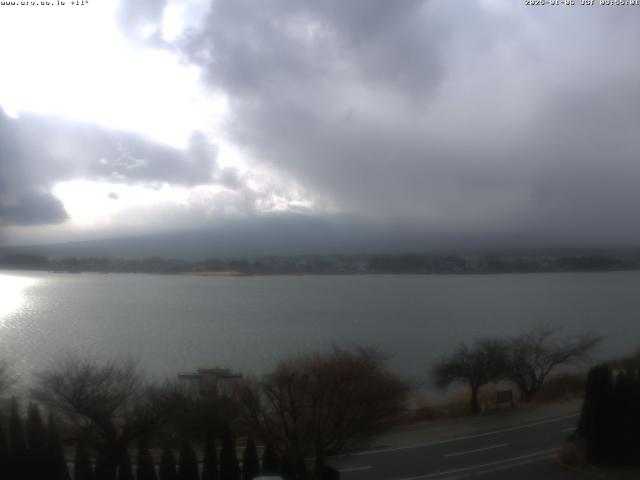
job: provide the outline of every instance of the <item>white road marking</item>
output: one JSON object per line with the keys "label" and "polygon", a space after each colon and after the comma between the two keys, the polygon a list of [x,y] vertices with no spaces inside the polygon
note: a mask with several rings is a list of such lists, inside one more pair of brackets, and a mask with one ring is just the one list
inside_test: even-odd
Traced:
{"label": "white road marking", "polygon": [[573,431],[577,429],[577,427],[568,427],[570,428],[566,428],[562,430],[562,433]]}
{"label": "white road marking", "polygon": [[508,446],[510,444],[506,443],[501,443],[503,444],[499,444],[481,448],[470,450],[459,452],[452,453],[448,454],[445,454],[444,457],[452,457],[479,452],[487,450],[499,448]]}
{"label": "white road marking", "polygon": [[335,458],[360,456],[391,452],[407,450],[427,447],[455,442],[470,439],[477,438],[513,431],[524,429],[540,425],[557,422],[571,418],[577,417],[579,413],[572,414],[523,425],[520,426],[510,427],[480,434],[475,434],[438,441],[401,447],[384,448],[365,451],[334,457]]}
{"label": "white road marking", "polygon": [[368,470],[372,468],[371,466],[360,466],[358,467],[352,467],[339,469],[339,472],[352,472],[357,471]]}
{"label": "white road marking", "polygon": [[520,461],[526,459],[548,455],[557,451],[560,448],[554,448],[536,452],[531,454],[523,455],[502,460],[481,464],[445,471],[410,477],[405,477],[397,480],[425,480],[438,477],[442,477],[446,475],[458,474],[461,473],[499,465],[503,465]]}

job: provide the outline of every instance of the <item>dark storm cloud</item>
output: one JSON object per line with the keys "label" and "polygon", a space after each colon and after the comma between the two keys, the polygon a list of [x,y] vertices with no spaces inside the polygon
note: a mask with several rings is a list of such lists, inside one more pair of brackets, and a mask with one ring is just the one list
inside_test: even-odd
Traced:
{"label": "dark storm cloud", "polygon": [[25,114],[18,119],[10,119],[0,111],[0,223],[7,225],[23,225],[57,223],[66,220],[66,214],[60,202],[50,194],[50,190],[56,182],[81,178],[124,183],[166,183],[188,185],[219,183],[232,188],[238,188],[240,180],[234,177],[232,172],[218,168],[216,161],[216,149],[199,133],[193,133],[188,148],[184,151],[154,142],[138,135],[56,118]]}
{"label": "dark storm cloud", "polygon": [[201,32],[189,32],[186,39],[187,53],[205,68],[209,81],[222,86],[232,94],[263,102],[265,94],[275,95],[274,101],[301,103],[311,100],[314,92],[327,101],[326,94],[341,93],[340,97],[332,100],[344,101],[344,92],[334,92],[346,82],[351,81],[401,92],[408,98],[428,90],[439,78],[439,61],[435,50],[442,28],[425,18],[423,1],[409,0],[392,4],[385,0],[345,2],[334,0],[320,1],[278,0],[266,3],[253,0],[213,1],[204,28]]}
{"label": "dark storm cloud", "polygon": [[[16,137],[16,131],[10,119],[0,110],[0,225],[12,224],[17,225],[44,224],[59,223],[66,219],[67,215],[61,203],[46,190],[46,183],[37,179],[41,172],[37,171],[31,172],[27,161],[24,157],[22,147]],[[47,166],[41,165],[39,170]]]}
{"label": "dark storm cloud", "polygon": [[50,224],[59,223],[67,219],[67,215],[60,201],[48,193],[24,192],[14,196],[12,200],[7,200],[0,204],[0,224],[19,225]]}
{"label": "dark storm cloud", "polygon": [[482,1],[459,3],[443,1],[380,1],[214,0],[202,30],[186,34],[181,45],[188,59],[203,68],[207,83],[228,93],[232,105],[229,126],[235,141],[252,153],[254,158],[290,175],[311,191],[330,200],[341,209],[399,228],[422,226],[425,232],[482,233],[574,243],[640,241],[640,227],[634,219],[640,212],[640,140],[639,90],[640,70],[635,49],[639,35],[636,9],[606,8],[527,9],[519,3]]}

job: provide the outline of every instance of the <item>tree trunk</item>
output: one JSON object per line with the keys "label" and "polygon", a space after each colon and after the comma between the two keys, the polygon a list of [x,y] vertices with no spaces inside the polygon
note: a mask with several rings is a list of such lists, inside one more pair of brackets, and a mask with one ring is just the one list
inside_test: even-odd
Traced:
{"label": "tree trunk", "polygon": [[100,451],[95,471],[96,476],[96,480],[115,480],[117,469],[123,455],[126,450],[126,443],[120,440],[114,440],[103,447],[102,453]]}
{"label": "tree trunk", "polygon": [[319,479],[324,466],[325,460],[324,456],[318,455],[316,455],[314,469],[314,471],[318,477]]}
{"label": "tree trunk", "polygon": [[532,377],[529,382],[524,381],[519,383],[518,386],[520,392],[520,396],[521,400],[525,403],[531,403],[542,386],[542,380],[540,380],[536,377]]}
{"label": "tree trunk", "polygon": [[476,414],[480,413],[480,408],[478,396],[480,386],[478,385],[471,385],[471,396],[470,403],[471,413],[475,415]]}
{"label": "tree trunk", "polygon": [[521,399],[526,403],[531,403],[533,400],[535,396],[535,390],[533,389],[521,389]]}
{"label": "tree trunk", "polygon": [[340,480],[340,475],[339,471],[333,468],[326,465],[323,460],[322,463],[318,464],[315,469],[316,473],[316,477],[320,480]]}

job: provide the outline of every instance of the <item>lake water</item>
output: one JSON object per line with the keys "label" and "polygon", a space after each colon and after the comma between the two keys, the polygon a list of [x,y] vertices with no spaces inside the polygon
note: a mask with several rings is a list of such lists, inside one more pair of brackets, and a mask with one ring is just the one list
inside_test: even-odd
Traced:
{"label": "lake water", "polygon": [[536,324],[551,322],[564,325],[566,334],[594,331],[606,337],[599,356],[626,353],[640,347],[640,272],[483,275],[414,275],[205,277],[134,274],[68,274],[0,271],[0,356],[9,359],[18,373],[31,372],[43,367],[62,352],[71,350],[90,351],[101,356],[132,355],[152,375],[170,375],[199,366],[224,366],[250,373],[265,373],[283,356],[338,344],[377,345],[394,356],[389,360],[393,369],[419,380],[426,378],[431,361],[455,349],[459,342],[485,336],[509,336]]}

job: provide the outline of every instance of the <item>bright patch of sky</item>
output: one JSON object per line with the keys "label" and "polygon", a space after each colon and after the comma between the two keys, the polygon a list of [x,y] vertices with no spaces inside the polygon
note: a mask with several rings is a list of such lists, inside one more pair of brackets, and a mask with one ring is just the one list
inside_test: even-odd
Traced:
{"label": "bright patch of sky", "polygon": [[[16,116],[22,111],[57,115],[100,124],[109,127],[139,132],[158,140],[176,146],[185,146],[192,130],[202,127],[207,120],[207,113],[217,107],[203,93],[200,86],[198,68],[181,65],[176,56],[167,51],[145,47],[132,47],[119,31],[115,21],[116,2],[103,0],[76,7],[22,7],[4,8],[0,21],[0,61],[3,66],[3,73],[0,77],[0,104],[9,115]],[[182,28],[173,18],[179,19],[179,9],[171,8],[175,15],[166,15],[167,31],[175,35]]]}
{"label": "bright patch of sky", "polygon": [[[202,131],[217,148],[217,164],[223,167],[233,167],[247,176],[250,167],[240,151],[224,137],[224,123],[229,112],[228,101],[224,94],[202,86],[199,67],[185,64],[168,48],[153,48],[153,42],[134,44],[119,29],[116,18],[117,0],[99,0],[80,7],[39,6],[4,8],[0,20],[0,107],[11,117],[18,118],[21,112],[50,115],[96,124],[109,128],[134,132],[181,149],[186,147],[193,131]],[[70,220],[56,229],[80,231],[94,228],[119,227],[128,212],[170,205],[178,209],[203,196],[211,200],[222,190],[218,185],[208,188],[132,185],[116,185],[106,182],[78,179],[58,183],[51,192],[62,202]],[[177,0],[168,3],[163,12],[160,34],[165,43],[175,41],[185,30],[202,19],[209,2],[189,0]],[[15,228],[16,239],[26,232],[35,231],[37,227]],[[139,27],[149,35],[154,35],[155,27],[151,24]],[[278,200],[278,209],[286,209],[286,199]],[[263,203],[257,201],[254,206],[262,210]]]}

